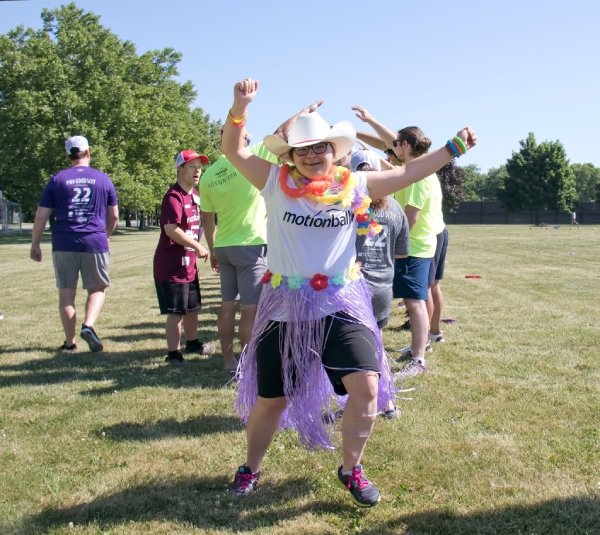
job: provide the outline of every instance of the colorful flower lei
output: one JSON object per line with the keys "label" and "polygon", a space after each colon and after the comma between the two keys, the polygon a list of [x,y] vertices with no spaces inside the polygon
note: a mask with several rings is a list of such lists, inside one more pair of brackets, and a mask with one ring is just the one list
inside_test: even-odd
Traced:
{"label": "colorful flower lei", "polygon": [[[347,168],[332,166],[327,176],[320,180],[314,180],[305,185],[303,177],[296,168],[291,169],[288,163],[280,168],[279,182],[282,190],[287,196],[294,198],[306,197],[312,200],[326,204],[341,204],[342,208],[354,207],[354,213],[358,216],[367,214],[367,219],[363,221],[359,220],[358,234],[368,234],[370,238],[382,231],[382,227],[373,221],[370,207],[371,200],[365,193],[360,199],[360,193],[364,191],[356,186],[356,178]],[[335,180],[343,186],[342,190],[335,194],[331,194],[331,186]],[[298,189],[291,188],[287,184],[287,177],[289,173]]]}
{"label": "colorful flower lei", "polygon": [[328,276],[320,274],[316,274],[310,281],[310,286],[316,291],[320,291],[325,289],[329,286],[328,281]]}

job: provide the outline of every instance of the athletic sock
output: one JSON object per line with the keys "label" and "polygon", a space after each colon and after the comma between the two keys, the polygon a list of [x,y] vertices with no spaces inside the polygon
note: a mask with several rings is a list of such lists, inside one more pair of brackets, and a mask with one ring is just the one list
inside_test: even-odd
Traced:
{"label": "athletic sock", "polygon": [[342,473],[343,475],[352,476],[353,472],[353,470],[349,471],[343,471],[342,469]]}
{"label": "athletic sock", "polygon": [[421,359],[417,358],[413,358],[412,360],[423,366],[425,366],[425,358]]}

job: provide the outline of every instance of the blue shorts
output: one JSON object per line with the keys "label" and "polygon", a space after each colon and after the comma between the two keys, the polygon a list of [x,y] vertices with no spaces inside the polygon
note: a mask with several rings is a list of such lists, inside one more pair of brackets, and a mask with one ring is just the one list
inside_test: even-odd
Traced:
{"label": "blue shorts", "polygon": [[428,283],[431,258],[410,257],[395,259],[395,270],[393,284],[393,294],[394,298],[404,298],[427,301],[428,299]]}

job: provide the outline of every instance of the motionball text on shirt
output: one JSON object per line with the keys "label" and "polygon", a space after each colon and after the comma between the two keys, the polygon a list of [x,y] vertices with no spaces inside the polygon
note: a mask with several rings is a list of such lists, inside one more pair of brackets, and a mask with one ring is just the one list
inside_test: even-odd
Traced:
{"label": "motionball text on shirt", "polygon": [[[322,213],[320,210],[315,216],[307,215],[299,215],[286,211],[283,215],[283,222],[294,224],[299,226],[321,228],[337,227],[352,224],[352,223],[356,215],[352,212],[341,212],[335,209],[335,213],[321,218],[315,217]],[[327,212],[334,211],[332,210],[328,210]]]}
{"label": "motionball text on shirt", "polygon": [[78,178],[76,179],[71,179],[66,181],[66,184],[69,185],[91,184],[96,184],[96,179],[92,178]]}

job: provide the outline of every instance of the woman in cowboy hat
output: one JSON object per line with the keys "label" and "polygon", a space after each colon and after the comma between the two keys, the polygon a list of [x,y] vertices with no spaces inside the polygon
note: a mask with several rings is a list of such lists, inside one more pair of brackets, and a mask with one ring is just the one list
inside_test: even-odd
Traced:
{"label": "woman in cowboy hat", "polygon": [[[245,147],[244,134],[247,107],[257,94],[258,82],[247,78],[234,87],[234,102],[223,131],[222,150],[229,160],[264,196],[268,214],[267,232],[269,270],[263,279],[264,284],[251,341],[240,361],[239,390],[236,409],[247,424],[248,449],[246,462],[238,469],[231,491],[234,495],[247,495],[255,489],[260,475],[260,464],[278,428],[296,430],[300,443],[309,448],[333,449],[336,396],[348,395],[341,423],[343,462],[338,471],[339,484],[349,490],[356,505],[370,508],[379,502],[379,491],[364,475],[360,461],[377,413],[393,401],[396,390],[370,304],[370,293],[355,261],[355,232],[374,235],[382,229],[372,218],[368,197],[381,198],[428,176],[450,161],[458,150],[450,147],[437,150],[400,168],[384,172],[351,172],[331,165],[352,148],[357,132],[351,123],[343,121],[331,128],[316,112],[300,116],[291,128],[286,142],[274,136],[266,136],[263,144],[285,164],[281,167],[256,157]],[[471,128],[464,128],[454,139],[462,152],[475,145],[476,138]]]}

